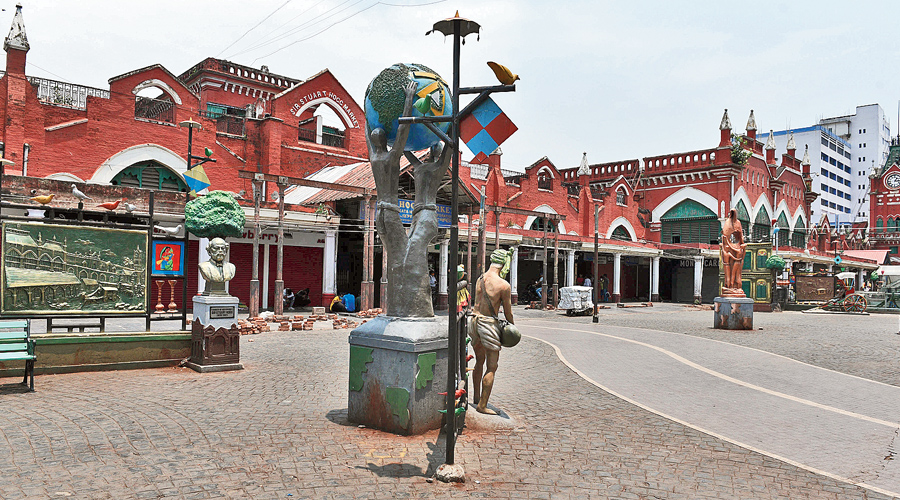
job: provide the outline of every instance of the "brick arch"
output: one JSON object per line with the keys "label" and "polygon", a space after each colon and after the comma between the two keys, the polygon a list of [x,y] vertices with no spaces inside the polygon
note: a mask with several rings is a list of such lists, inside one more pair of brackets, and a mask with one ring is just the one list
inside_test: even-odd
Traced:
{"label": "brick arch", "polygon": [[[533,211],[538,212],[553,214],[558,214],[558,212],[548,205],[544,204],[539,206],[532,209]],[[564,221],[560,220],[557,223],[557,229],[559,234],[566,234],[566,230],[565,228]],[[531,227],[531,225],[537,217],[535,216],[528,216],[523,227],[527,229]]]}
{"label": "brick arch", "polygon": [[611,238],[614,231],[619,227],[624,228],[628,233],[631,239],[631,241],[635,242],[637,241],[636,234],[637,234],[632,224],[624,217],[619,217],[613,221],[608,228],[606,235],[607,239]]}
{"label": "brick arch", "polygon": [[182,101],[180,97],[170,85],[158,79],[149,79],[138,84],[132,89],[132,93],[136,95],[143,90],[150,88],[156,88],[162,91],[171,97],[175,104],[181,105]]}
{"label": "brick arch", "polygon": [[718,213],[719,208],[717,199],[708,193],[692,187],[684,187],[666,198],[652,211],[652,221],[657,222],[661,221],[661,217],[673,207],[686,200],[692,200],[706,207],[714,214]]}
{"label": "brick arch", "polygon": [[143,144],[127,148],[115,154],[106,160],[93,174],[88,182],[100,184],[109,184],[115,176],[123,170],[139,162],[153,160],[180,175],[184,174],[187,169],[187,164],[184,158],[164,146],[153,144]]}
{"label": "brick arch", "polygon": [[290,111],[297,117],[302,116],[305,111],[312,107],[316,107],[321,104],[327,105],[343,122],[346,129],[359,128],[359,125],[353,121],[341,105],[329,97],[325,96],[320,98],[314,99],[306,103],[301,107],[295,111]]}

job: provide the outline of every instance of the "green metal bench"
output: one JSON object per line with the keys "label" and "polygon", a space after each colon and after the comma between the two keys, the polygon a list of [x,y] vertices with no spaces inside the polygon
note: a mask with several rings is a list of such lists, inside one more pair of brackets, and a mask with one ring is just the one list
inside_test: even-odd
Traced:
{"label": "green metal bench", "polygon": [[30,336],[30,320],[0,320],[0,361],[25,361],[25,376],[22,384],[34,392],[34,366],[36,358],[35,353],[35,342]]}

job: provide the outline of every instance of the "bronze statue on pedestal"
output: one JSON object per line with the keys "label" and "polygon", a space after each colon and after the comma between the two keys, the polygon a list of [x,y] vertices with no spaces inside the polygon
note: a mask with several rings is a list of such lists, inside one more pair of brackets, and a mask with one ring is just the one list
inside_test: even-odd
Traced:
{"label": "bronze statue on pedestal", "polygon": [[724,272],[724,279],[721,297],[746,297],[742,287],[741,277],[746,247],[741,223],[737,218],[736,210],[732,209],[722,224],[722,237],[720,247],[720,255]]}

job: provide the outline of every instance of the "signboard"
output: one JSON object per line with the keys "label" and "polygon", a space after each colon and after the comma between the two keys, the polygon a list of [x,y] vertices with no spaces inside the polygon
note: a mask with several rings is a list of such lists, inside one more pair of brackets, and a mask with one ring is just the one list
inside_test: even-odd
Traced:
{"label": "signboard", "polygon": [[147,282],[148,235],[147,231],[35,223],[2,222],[3,249],[0,288],[0,314],[13,315],[67,315],[102,314],[107,315],[144,313],[148,311]]}
{"label": "signboard", "polygon": [[209,306],[209,319],[235,319],[235,314],[236,308],[233,306]]}
{"label": "signboard", "polygon": [[[412,222],[414,207],[414,201],[402,199],[398,199],[399,215],[402,223],[409,226]],[[436,204],[436,212],[439,228],[449,228],[451,225],[451,207],[447,205]],[[360,202],[360,207],[359,218],[364,220],[364,202]]]}
{"label": "signboard", "polygon": [[152,276],[184,276],[184,243],[180,242],[160,240],[155,240],[151,243],[153,248]]}

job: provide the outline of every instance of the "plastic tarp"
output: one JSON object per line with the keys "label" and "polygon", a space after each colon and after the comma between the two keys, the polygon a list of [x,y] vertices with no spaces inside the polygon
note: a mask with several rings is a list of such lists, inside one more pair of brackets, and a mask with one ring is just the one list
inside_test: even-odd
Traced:
{"label": "plastic tarp", "polygon": [[571,309],[578,310],[593,308],[593,304],[591,299],[593,288],[581,286],[576,286],[572,287],[564,287],[559,289],[560,295],[560,301],[558,305],[558,309],[563,309],[567,310]]}

